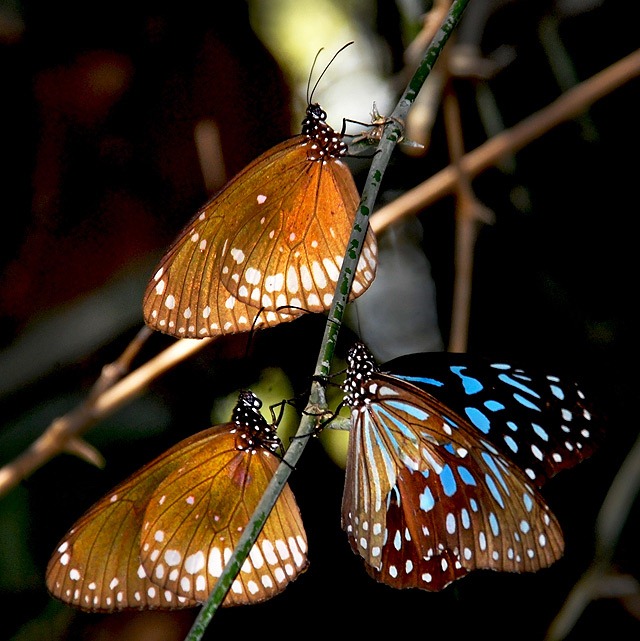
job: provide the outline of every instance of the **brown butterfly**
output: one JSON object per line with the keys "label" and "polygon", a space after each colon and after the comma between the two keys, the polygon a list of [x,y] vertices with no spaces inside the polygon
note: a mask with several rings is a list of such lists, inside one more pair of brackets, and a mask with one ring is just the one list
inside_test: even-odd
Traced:
{"label": "brown butterfly", "polygon": [[[144,294],[143,309],[145,322],[152,328],[177,337],[201,338],[271,326],[294,319],[303,312],[322,312],[330,308],[359,202],[359,195],[350,170],[342,160],[348,150],[342,134],[335,132],[326,122],[327,115],[318,104],[309,100],[301,134],[280,143],[257,158],[236,176],[195,215],[162,259]],[[377,247],[374,233],[369,229],[352,286],[351,299],[361,295],[374,280],[377,264]]]}
{"label": "brown butterfly", "polygon": [[[126,609],[169,609],[193,607],[206,601],[279,464],[279,458],[275,452],[280,443],[273,426],[268,424],[260,412],[261,402],[251,391],[240,392],[232,422],[210,428],[180,442],[120,484],[88,510],[75,524],[58,545],[48,564],[46,582],[51,595],[85,611],[108,612]],[[224,606],[251,604],[268,599],[279,593],[307,567],[307,538],[292,490],[286,485],[223,602]]]}

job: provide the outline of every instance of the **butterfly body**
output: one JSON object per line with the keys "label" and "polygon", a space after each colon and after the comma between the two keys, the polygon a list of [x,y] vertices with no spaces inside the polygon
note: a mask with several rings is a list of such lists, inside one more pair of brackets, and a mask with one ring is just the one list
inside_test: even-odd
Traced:
{"label": "butterfly body", "polygon": [[[564,542],[560,525],[538,490],[545,472],[552,472],[553,462],[543,464],[536,456],[542,445],[530,450],[519,459],[528,467],[522,468],[506,452],[510,451],[498,425],[509,431],[509,418],[496,420],[494,431],[477,428],[463,408],[473,405],[468,399],[452,392],[446,405],[441,399],[442,388],[461,380],[451,369],[436,370],[451,375],[432,379],[419,372],[399,374],[381,371],[364,345],[358,343],[349,352],[344,402],[351,407],[351,427],[342,509],[342,523],[354,552],[362,556],[368,573],[379,581],[398,588],[412,587],[437,591],[476,568],[516,572],[535,571],[550,565],[563,556]],[[513,399],[505,407],[526,408],[516,414],[525,440],[538,432],[526,433],[524,416],[547,429],[551,448],[558,442],[556,432],[562,432],[560,425],[552,427],[556,418],[548,407],[538,410]],[[558,464],[560,469],[581,460],[565,456]],[[574,451],[578,449],[570,435],[564,437]],[[579,428],[577,434],[583,443],[588,441]],[[454,357],[452,368],[461,366]],[[552,420],[548,426],[545,419],[547,413]],[[589,412],[581,418],[589,423]]]}
{"label": "butterfly body", "polygon": [[[150,327],[175,336],[198,338],[273,326],[296,318],[302,311],[322,312],[330,307],[359,200],[359,195],[350,171],[342,160],[347,148],[342,139],[326,122],[326,113],[316,104],[309,104],[301,134],[280,143],[257,158],[238,174],[195,215],[164,256],[144,295],[143,308],[145,321]],[[374,233],[369,230],[355,277],[352,299],[365,291],[375,276],[377,251]]]}
{"label": "butterfly body", "polygon": [[[258,411],[260,402],[251,392],[242,392],[235,410],[233,422],[213,427],[183,440],[119,485],[84,514],[58,545],[47,567],[47,585],[53,596],[86,611],[107,612],[125,609],[167,609],[192,607],[206,601],[279,463],[274,447],[278,437]],[[279,593],[307,567],[306,536],[293,494],[286,485],[223,603],[227,606],[259,602]]]}

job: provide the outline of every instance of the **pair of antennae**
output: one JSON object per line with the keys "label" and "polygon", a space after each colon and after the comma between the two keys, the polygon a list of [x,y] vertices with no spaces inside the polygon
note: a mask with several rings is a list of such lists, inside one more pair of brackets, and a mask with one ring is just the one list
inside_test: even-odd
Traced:
{"label": "pair of antennae", "polygon": [[319,49],[314,59],[310,73],[307,88],[307,104],[312,104],[312,98],[315,91],[320,81],[330,66],[338,55],[346,48],[354,43],[354,41],[351,41],[342,46],[333,56],[327,64],[322,72],[316,81],[311,92],[309,90],[314,67],[320,54],[323,50],[323,48]]}

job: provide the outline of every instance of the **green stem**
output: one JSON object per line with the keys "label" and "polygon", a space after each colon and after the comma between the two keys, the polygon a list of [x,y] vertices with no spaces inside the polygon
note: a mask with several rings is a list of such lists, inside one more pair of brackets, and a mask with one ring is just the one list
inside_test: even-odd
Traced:
{"label": "green stem", "polygon": [[[332,305],[328,314],[328,319],[315,371],[317,377],[328,377],[338,335],[372,211],[386,167],[397,142],[403,133],[400,123],[404,122],[409,109],[439,56],[444,46],[460,20],[469,0],[454,0],[452,6],[395,109],[391,115],[371,165],[342,267]],[[201,641],[208,624],[219,607],[248,555],[291,472],[295,467],[315,427],[314,408],[327,408],[324,386],[314,381],[311,388],[308,410],[303,416],[298,431],[254,512],[207,602],[202,608],[185,641]]]}

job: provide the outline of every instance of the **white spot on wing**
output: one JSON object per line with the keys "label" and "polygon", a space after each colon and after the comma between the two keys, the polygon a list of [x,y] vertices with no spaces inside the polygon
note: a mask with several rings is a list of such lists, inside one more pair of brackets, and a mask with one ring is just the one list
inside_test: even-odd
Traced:
{"label": "white spot on wing", "polygon": [[246,281],[250,284],[256,285],[260,282],[262,275],[260,271],[250,266],[245,272],[244,276]]}
{"label": "white spot on wing", "polygon": [[233,257],[237,264],[241,264],[245,259],[245,255],[243,251],[240,249],[236,248],[232,248],[230,252],[231,256]]}

